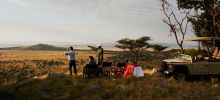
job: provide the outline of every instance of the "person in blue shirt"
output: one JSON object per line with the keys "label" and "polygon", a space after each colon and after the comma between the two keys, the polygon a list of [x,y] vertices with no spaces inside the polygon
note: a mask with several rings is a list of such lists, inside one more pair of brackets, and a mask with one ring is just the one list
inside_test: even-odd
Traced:
{"label": "person in blue shirt", "polygon": [[69,64],[70,77],[72,78],[72,66],[74,69],[74,76],[76,77],[77,76],[77,72],[75,58],[75,52],[72,46],[68,48],[64,54],[68,56]]}

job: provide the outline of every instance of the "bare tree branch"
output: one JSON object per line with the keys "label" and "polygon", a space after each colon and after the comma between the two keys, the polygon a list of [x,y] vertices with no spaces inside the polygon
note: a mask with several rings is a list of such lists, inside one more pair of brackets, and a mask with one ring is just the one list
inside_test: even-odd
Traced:
{"label": "bare tree branch", "polygon": [[[180,20],[179,21],[175,13],[173,13],[175,12],[171,10],[170,14],[168,11],[170,4],[166,1],[168,0],[161,0],[161,5],[162,9],[161,10],[165,16],[166,17],[162,19],[164,23],[168,25],[170,28],[170,33],[173,34],[176,41],[176,42],[180,48],[181,49],[181,53],[184,53],[183,44],[185,36],[186,35],[189,22],[188,19],[189,17],[188,16],[190,12],[191,11],[186,12],[188,11],[184,11],[184,13],[183,12],[179,12],[182,13],[186,15]],[[175,24],[176,23],[178,24]]]}

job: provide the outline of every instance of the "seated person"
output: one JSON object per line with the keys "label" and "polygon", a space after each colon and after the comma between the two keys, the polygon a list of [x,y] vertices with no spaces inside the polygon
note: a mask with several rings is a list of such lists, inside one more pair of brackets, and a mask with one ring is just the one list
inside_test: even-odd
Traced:
{"label": "seated person", "polygon": [[86,72],[84,73],[88,74],[88,76],[89,78],[92,73],[94,75],[97,74],[97,70],[98,66],[95,61],[93,56],[89,56],[89,61],[85,66]]}

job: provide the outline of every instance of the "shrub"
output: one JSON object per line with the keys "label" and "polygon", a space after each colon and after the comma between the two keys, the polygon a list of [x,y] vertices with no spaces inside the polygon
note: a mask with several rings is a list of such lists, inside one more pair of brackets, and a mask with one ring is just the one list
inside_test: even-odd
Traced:
{"label": "shrub", "polygon": [[[123,52],[119,52],[114,55],[116,56],[109,57],[108,60],[110,60],[114,63],[112,64],[116,64],[118,62],[124,62],[126,60],[133,61],[133,57],[132,54],[131,56],[132,52],[126,51],[121,51]],[[152,56],[148,51],[144,50],[142,51],[141,51],[137,53],[137,57],[138,61],[144,61],[148,60],[152,58]]]}
{"label": "shrub", "polygon": [[186,49],[185,52],[185,54],[189,55],[193,57],[198,55],[198,50],[194,49]]}

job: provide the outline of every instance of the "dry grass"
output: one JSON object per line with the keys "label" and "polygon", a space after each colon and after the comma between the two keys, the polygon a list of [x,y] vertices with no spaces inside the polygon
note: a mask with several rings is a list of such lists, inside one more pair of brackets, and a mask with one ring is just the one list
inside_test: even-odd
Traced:
{"label": "dry grass", "polygon": [[[156,75],[152,76],[146,76],[142,78],[132,78],[128,79],[120,78],[119,79],[106,77],[102,78],[90,79],[84,79],[80,78],[72,80],[68,77],[61,77],[49,78],[45,80],[37,80],[33,82],[26,85],[21,86],[16,89],[11,86],[0,89],[0,94],[1,98],[6,99],[11,99],[9,98],[18,99],[29,99],[33,100],[34,99],[38,100],[41,99],[45,100],[50,99],[67,100],[65,99],[84,100],[101,100],[105,99],[110,100],[125,100],[123,99],[130,100],[168,100],[216,100],[220,99],[220,87],[218,82],[215,83],[199,81],[189,82],[178,82],[171,78],[169,79],[162,78]],[[4,96],[7,94],[8,97]]]}
{"label": "dry grass", "polygon": [[[20,86],[16,86],[16,84],[3,86],[0,87],[0,96],[1,100],[25,100],[23,99],[39,100],[43,99],[44,100],[53,99],[64,100],[68,99],[81,100],[101,100],[105,99],[114,100],[154,100],[191,100],[216,100],[220,99],[220,85],[218,81],[200,81],[182,82],[178,82],[172,78],[166,79],[157,74],[152,75],[147,75],[142,78],[130,78],[132,79],[118,78],[107,77],[92,79],[84,79],[80,77],[77,79],[70,80],[69,76],[63,77],[50,77],[44,80],[36,80],[24,85]],[[36,74],[38,69],[41,73],[41,71],[64,72],[68,70],[67,60],[66,56],[64,56],[62,51],[0,51],[0,73],[3,73],[5,69],[8,74],[0,78],[7,79],[3,81],[9,81],[14,78],[15,79],[21,77],[13,77],[18,76],[22,73],[27,76],[29,75]],[[95,52],[85,51],[76,52],[76,58],[78,62],[78,67],[82,66],[87,60],[89,55],[95,56]],[[158,68],[159,61],[148,61],[143,65],[150,66],[157,66]],[[109,57],[114,54],[110,53],[105,56]],[[49,64],[52,60],[53,64]],[[56,61],[60,63],[60,65],[56,63]],[[33,73],[30,71],[33,70]],[[13,78],[6,78],[11,77]]]}
{"label": "dry grass", "polygon": [[[6,84],[11,82],[15,82],[19,80],[25,80],[30,78],[48,73],[63,73],[68,71],[68,61],[66,56],[65,56],[63,51],[40,51],[22,50],[0,50],[0,84]],[[82,71],[82,66],[88,61],[88,57],[90,56],[94,56],[95,58],[95,52],[89,51],[76,51],[76,56],[77,66],[79,71]],[[113,54],[106,54],[105,57],[109,57]]]}

